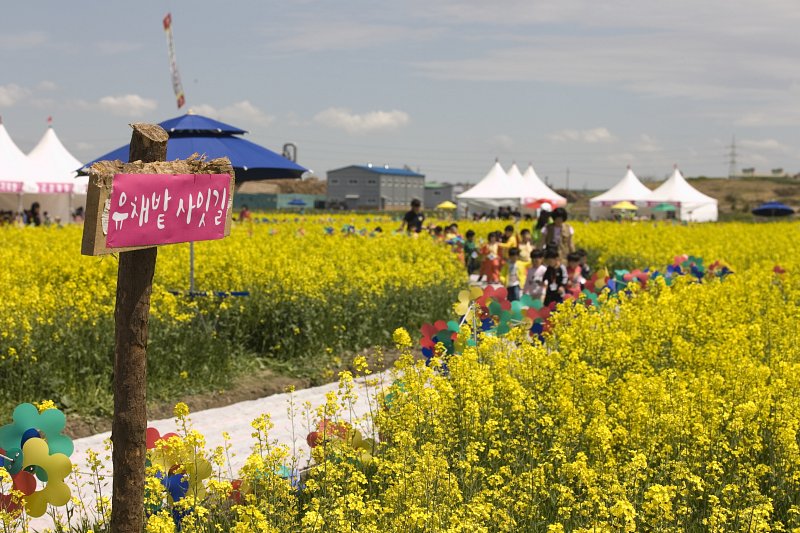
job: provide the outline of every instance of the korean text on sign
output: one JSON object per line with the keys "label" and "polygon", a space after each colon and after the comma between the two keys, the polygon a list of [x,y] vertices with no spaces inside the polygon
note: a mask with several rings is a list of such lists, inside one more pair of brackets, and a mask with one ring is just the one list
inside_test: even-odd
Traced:
{"label": "korean text on sign", "polygon": [[113,248],[154,245],[220,239],[224,237],[225,227],[231,203],[229,174],[192,174],[180,175],[158,174],[116,174],[114,178],[110,201],[108,217],[107,246]]}

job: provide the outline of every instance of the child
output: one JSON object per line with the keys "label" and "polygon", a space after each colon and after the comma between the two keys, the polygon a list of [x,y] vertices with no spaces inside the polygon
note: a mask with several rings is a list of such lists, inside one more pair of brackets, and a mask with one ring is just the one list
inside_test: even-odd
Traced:
{"label": "child", "polygon": [[466,233],[466,240],[464,243],[464,257],[468,274],[471,275],[479,270],[480,265],[479,265],[477,244],[475,241],[475,232],[469,229]]}
{"label": "child", "polygon": [[580,264],[580,255],[574,252],[567,255],[567,274],[566,291],[575,297],[579,295],[585,283],[585,280],[582,275],[582,270]]}
{"label": "child", "polygon": [[531,262],[531,253],[534,248],[534,243],[532,242],[530,229],[523,229],[520,234],[520,241],[517,247],[519,248],[520,252],[520,260],[526,262]]}
{"label": "child", "polygon": [[544,252],[541,250],[535,250],[531,252],[531,259],[532,263],[527,273],[526,280],[524,286],[523,292],[531,297],[535,300],[542,301],[545,295],[544,286],[544,277],[547,267],[543,264],[544,260]]}
{"label": "child", "polygon": [[497,232],[490,232],[488,236],[488,243],[484,245],[481,251],[481,255],[483,256],[479,278],[485,275],[487,283],[499,283],[500,268],[499,245]]}
{"label": "child", "polygon": [[587,254],[586,250],[581,248],[575,251],[580,257],[579,264],[581,268],[581,274],[585,281],[591,278],[593,274],[593,271],[587,262]]}
{"label": "child", "polygon": [[508,255],[508,251],[512,248],[518,248],[518,240],[514,230],[514,225],[507,225],[505,228],[503,233],[498,232],[500,244],[499,245],[501,254],[505,259]]}
{"label": "child", "polygon": [[557,249],[549,249],[545,251],[545,260],[547,264],[547,268],[544,275],[543,282],[545,293],[544,305],[547,306],[553,303],[562,303],[567,279],[566,269],[561,262],[560,254]]}
{"label": "child", "polygon": [[525,278],[525,267],[530,263],[524,263],[519,260],[519,249],[515,247],[509,249],[507,262],[503,267],[501,277],[507,290],[508,300],[513,301],[519,300],[520,294],[520,288],[521,280]]}

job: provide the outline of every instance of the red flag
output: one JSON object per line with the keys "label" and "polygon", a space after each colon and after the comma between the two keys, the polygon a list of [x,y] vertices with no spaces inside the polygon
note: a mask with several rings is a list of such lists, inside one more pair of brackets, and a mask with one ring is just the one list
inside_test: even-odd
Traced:
{"label": "red flag", "polygon": [[170,62],[171,76],[173,88],[176,97],[177,107],[180,109],[185,103],[185,98],[176,61],[171,24],[171,13],[168,13],[163,20],[163,24],[167,39],[169,58]]}

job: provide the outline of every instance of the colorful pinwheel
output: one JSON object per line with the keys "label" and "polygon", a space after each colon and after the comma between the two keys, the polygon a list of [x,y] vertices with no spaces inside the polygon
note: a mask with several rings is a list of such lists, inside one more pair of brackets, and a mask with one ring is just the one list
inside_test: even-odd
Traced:
{"label": "colorful pinwheel", "polygon": [[[64,413],[57,409],[48,409],[40,413],[33,404],[21,404],[14,409],[12,422],[0,427],[0,466],[6,469],[12,477],[14,488],[22,493],[26,511],[32,517],[40,517],[47,511],[47,505],[60,506],[64,505],[70,500],[70,491],[64,480],[71,472],[72,464],[69,458],[74,448],[70,438],[62,434],[66,421]],[[15,510],[15,502],[7,495],[1,495],[0,500],[0,507]],[[36,479],[43,484],[42,490],[36,490],[39,485]]]}

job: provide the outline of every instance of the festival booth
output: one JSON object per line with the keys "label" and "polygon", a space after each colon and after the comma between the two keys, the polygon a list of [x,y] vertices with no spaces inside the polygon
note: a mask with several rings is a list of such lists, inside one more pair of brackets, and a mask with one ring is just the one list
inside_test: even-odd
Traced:
{"label": "festival booth", "polygon": [[700,192],[688,183],[676,166],[672,175],[663,184],[653,191],[652,195],[646,204],[656,218],[666,218],[665,214],[671,211],[658,211],[653,208],[662,204],[669,204],[675,206],[674,218],[684,221],[703,222],[716,221],[718,217],[718,204],[717,200]]}
{"label": "festival booth", "polygon": [[34,177],[32,165],[26,156],[17,146],[9,135],[4,125],[0,121],[0,212],[12,212],[12,217],[23,210],[23,193],[31,190],[30,180]]}
{"label": "festival booth", "polygon": [[458,195],[459,204],[464,206],[468,209],[495,209],[501,206],[518,206],[523,193],[521,185],[521,175],[519,180],[510,178],[497,161],[496,161],[487,174],[475,185],[466,191]]}
{"label": "festival booth", "polygon": [[525,208],[538,208],[544,203],[548,203],[551,207],[564,206],[567,204],[567,199],[554,191],[539,178],[531,164],[530,163],[523,175],[522,173],[523,190],[522,203]]}
{"label": "festival booth", "polygon": [[34,202],[39,202],[42,215],[47,212],[51,220],[66,223],[72,221],[72,214],[77,207],[85,207],[88,176],[77,177],[77,171],[82,164],[64,147],[52,127],[48,127],[41,139],[28,155],[33,172],[28,189],[24,195],[24,201],[27,207]]}
{"label": "festival booth", "polygon": [[619,212],[619,208],[615,209],[618,204],[627,202],[633,205],[632,211],[637,211],[639,207],[648,207],[654,193],[641,182],[628,165],[627,171],[623,178],[607,191],[595,197],[590,200],[590,219],[594,220],[609,219],[614,218]]}

